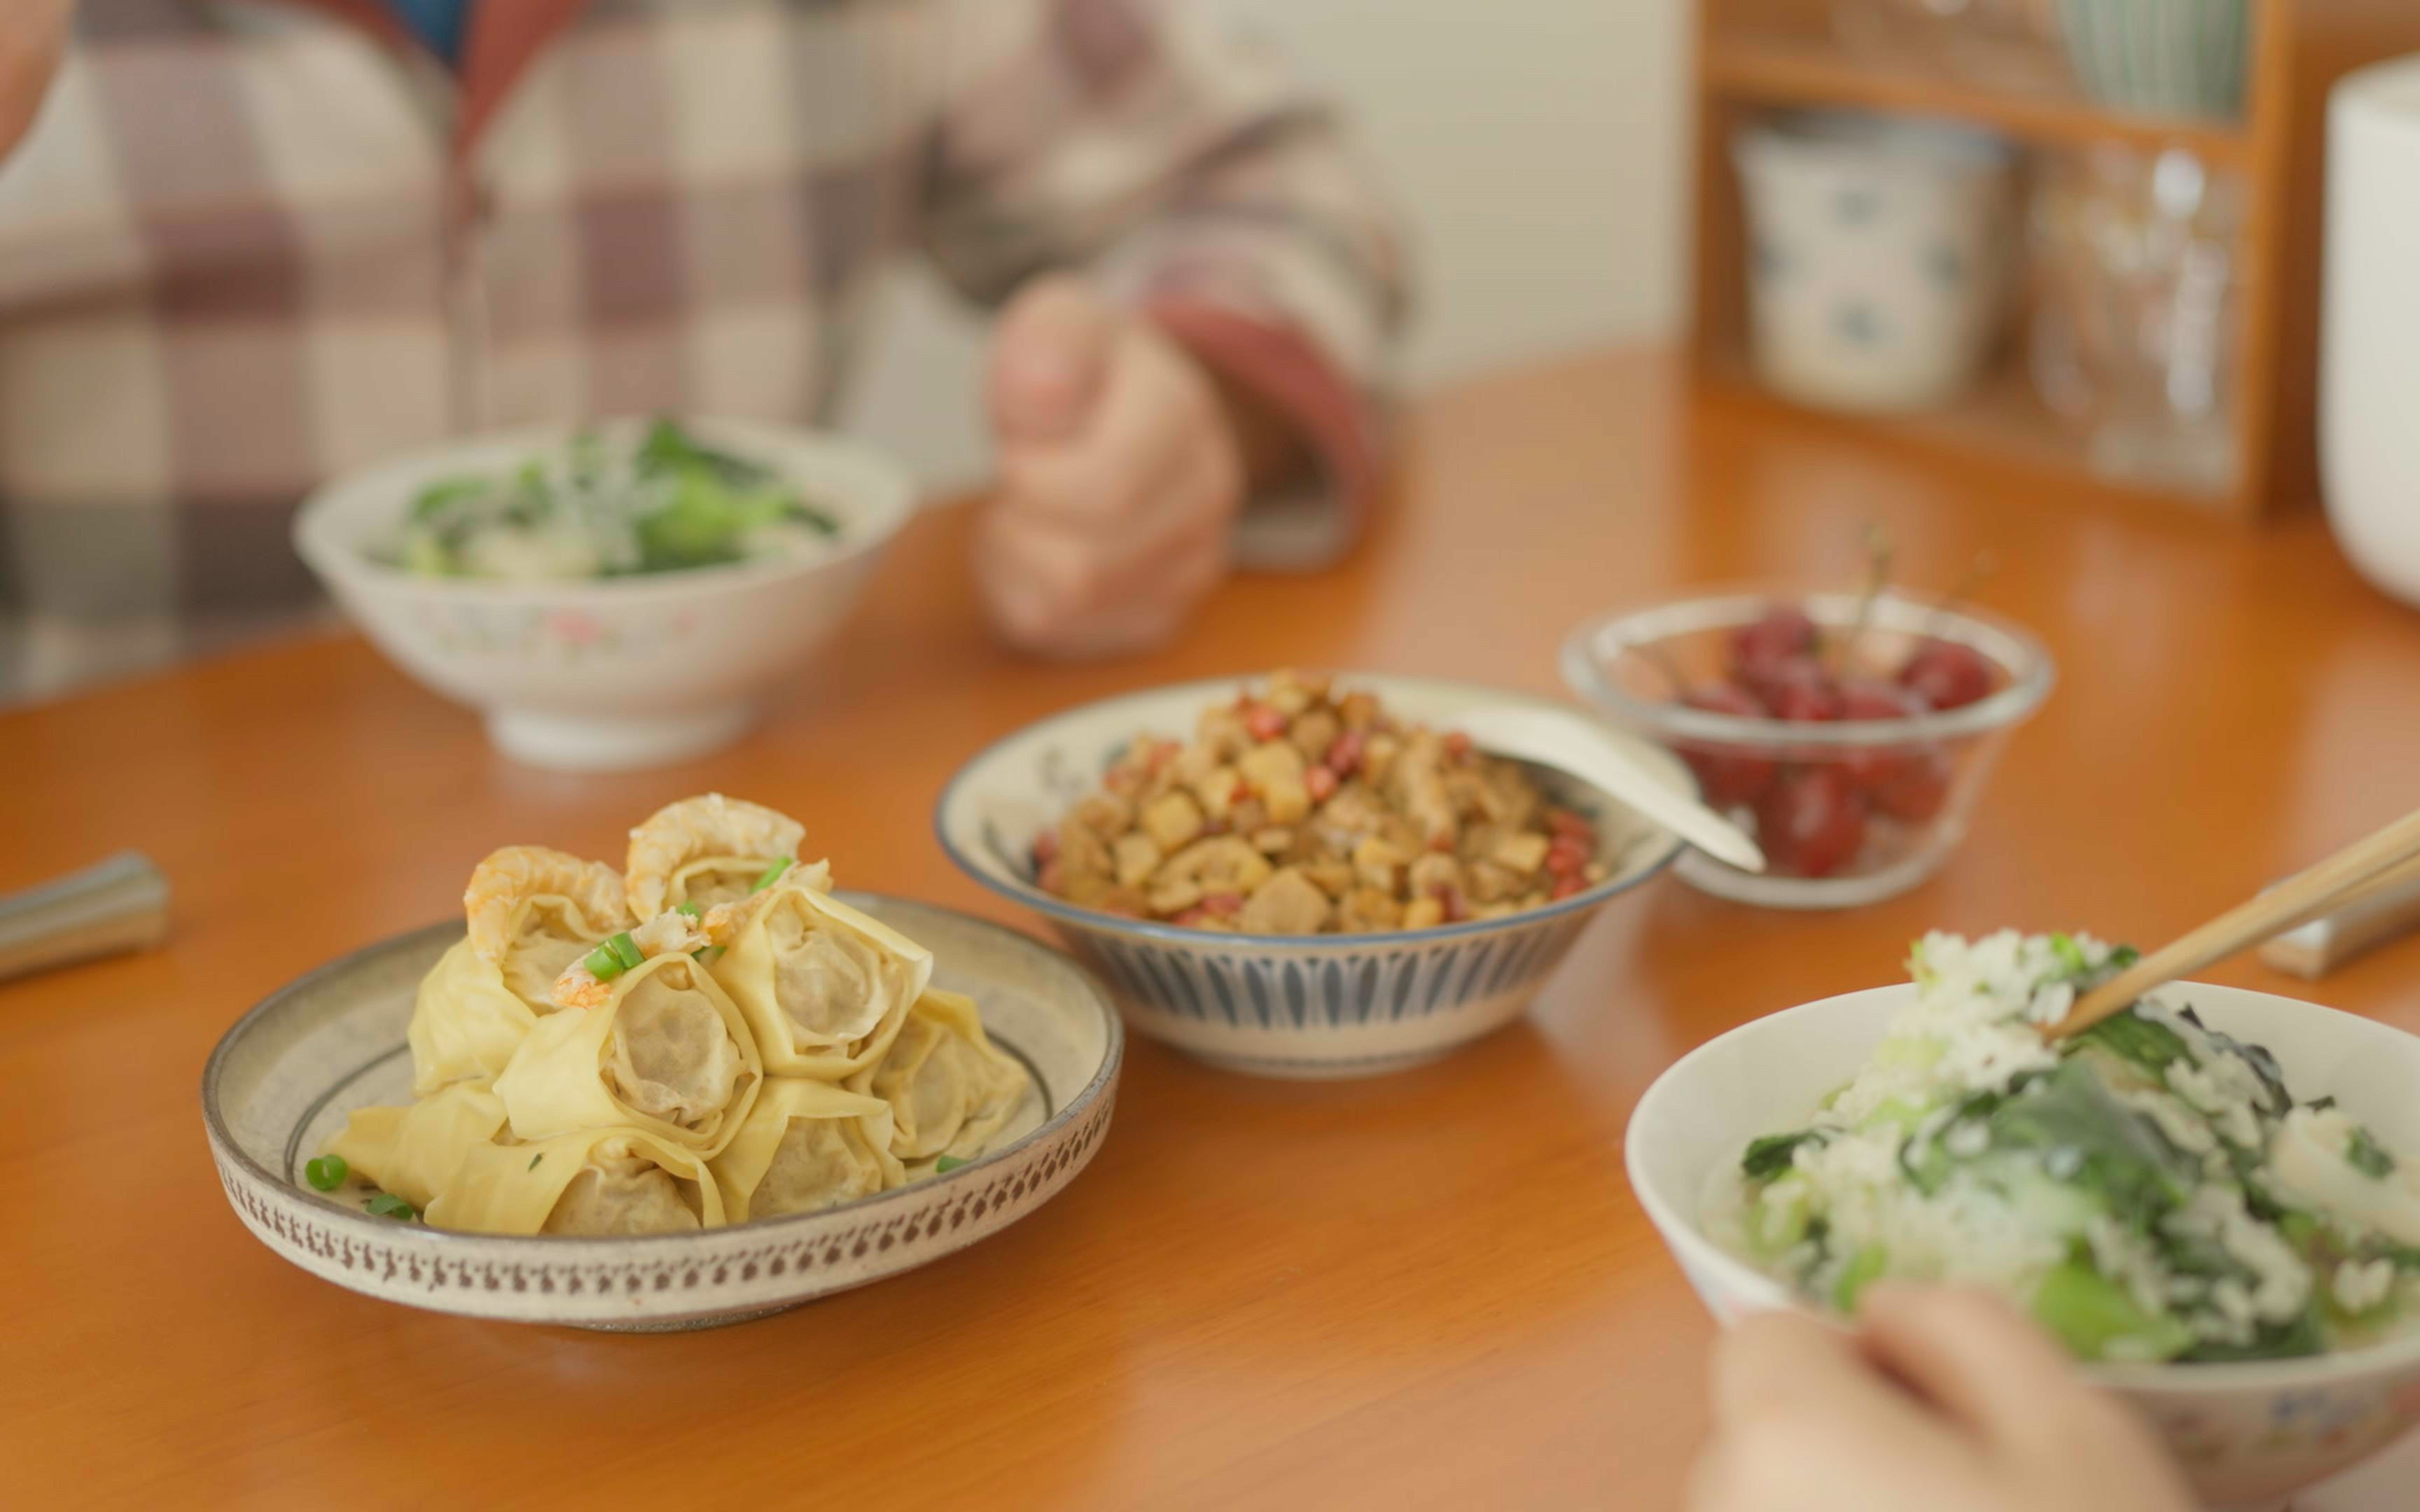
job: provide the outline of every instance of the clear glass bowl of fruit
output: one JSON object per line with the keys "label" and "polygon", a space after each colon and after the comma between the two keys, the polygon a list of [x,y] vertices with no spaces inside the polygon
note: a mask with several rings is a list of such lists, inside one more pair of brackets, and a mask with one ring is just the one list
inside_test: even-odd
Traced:
{"label": "clear glass bowl of fruit", "polygon": [[1706,593],[1628,610],[1580,626],[1564,643],[1565,679],[1609,719],[1668,746],[1690,765],[1707,801],[1753,833],[1769,862],[1763,874],[1739,871],[1694,850],[1683,853],[1680,874],[1703,890],[1752,903],[1792,908],[1853,907],[1900,894],[1930,877],[1957,846],[2007,735],[2039,707],[2055,681],[2052,657],[2031,634],[1978,609],[1895,592],[1793,593],[1745,588]]}

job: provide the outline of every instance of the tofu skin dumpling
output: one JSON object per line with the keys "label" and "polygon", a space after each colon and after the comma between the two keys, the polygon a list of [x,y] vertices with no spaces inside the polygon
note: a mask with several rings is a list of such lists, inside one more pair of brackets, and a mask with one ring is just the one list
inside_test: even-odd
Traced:
{"label": "tofu skin dumpling", "polygon": [[710,1164],[733,1222],[819,1210],[905,1184],[905,1170],[891,1151],[892,1113],[888,1103],[826,1083],[777,1077],[767,1083],[738,1136]]}
{"label": "tofu skin dumpling", "polygon": [[356,1110],[349,1117],[346,1128],[328,1143],[323,1152],[345,1160],[351,1172],[372,1185],[424,1210],[445,1186],[471,1149],[492,1142],[506,1123],[504,1106],[486,1081],[456,1083],[406,1107],[372,1107]]}
{"label": "tofu skin dumpling", "polygon": [[909,1013],[905,1026],[879,1065],[861,1080],[864,1089],[890,1104],[893,1112],[892,1153],[909,1163],[948,1155],[962,1160],[979,1155],[1021,1103],[1031,1080],[1021,1064],[990,1042],[971,997],[937,989],[925,991]]}
{"label": "tofu skin dumpling", "polygon": [[532,1143],[482,1145],[467,1153],[448,1186],[424,1211],[424,1221],[433,1227],[507,1235],[627,1236],[690,1231],[724,1223],[726,1211],[711,1176],[697,1153],[634,1128],[588,1130]]}
{"label": "tofu skin dumpling", "polygon": [[551,1014],[534,1027],[495,1084],[516,1136],[529,1141],[593,1128],[630,1126],[710,1157],[735,1134],[761,1081],[762,1064],[745,1020],[704,968],[686,954],[669,953],[648,959],[613,980],[601,1005]]}
{"label": "tofu skin dumpling", "polygon": [[899,1032],[910,1006],[929,981],[934,964],[931,952],[860,910],[813,888],[784,884],[707,915],[708,932],[729,941],[728,950],[711,966],[716,980],[730,993],[754,1031],[768,1072],[837,1082],[874,1066]]}

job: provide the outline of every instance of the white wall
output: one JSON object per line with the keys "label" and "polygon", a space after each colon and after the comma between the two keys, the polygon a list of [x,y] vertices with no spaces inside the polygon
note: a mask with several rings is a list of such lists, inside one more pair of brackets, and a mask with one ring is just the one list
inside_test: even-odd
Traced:
{"label": "white wall", "polygon": [[[1614,339],[1653,337],[1676,327],[1683,286],[1687,0],[1193,0],[1280,41],[1307,72],[1340,95],[1417,228],[1422,303],[1408,372],[1416,386]],[[931,484],[963,483],[982,475],[985,454],[975,399],[981,328],[921,273],[907,276],[896,293],[890,330],[861,377],[849,424],[908,455]]]}

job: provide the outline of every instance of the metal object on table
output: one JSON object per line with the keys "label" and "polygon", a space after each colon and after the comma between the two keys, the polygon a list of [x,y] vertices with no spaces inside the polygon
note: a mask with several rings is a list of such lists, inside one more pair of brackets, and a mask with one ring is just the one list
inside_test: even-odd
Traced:
{"label": "metal object on table", "polygon": [[92,867],[32,888],[0,897],[0,981],[110,955],[159,945],[167,933],[170,887],[164,875],[147,855],[128,850]]}
{"label": "metal object on table", "polygon": [[2320,978],[2358,956],[2420,925],[2420,867],[2407,865],[2389,872],[2335,904],[2331,909],[2270,940],[2259,951],[2259,960],[2273,968],[2310,980]]}

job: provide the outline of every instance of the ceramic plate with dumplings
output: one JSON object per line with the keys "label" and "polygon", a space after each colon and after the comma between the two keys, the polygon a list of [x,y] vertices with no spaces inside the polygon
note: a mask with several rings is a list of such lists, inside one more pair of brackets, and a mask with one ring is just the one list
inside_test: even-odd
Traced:
{"label": "ceramic plate with dumplings", "polygon": [[934,986],[972,995],[992,1041],[1022,1062],[1032,1078],[1024,1102],[975,1159],[937,1175],[833,1208],[696,1231],[631,1238],[514,1237],[446,1230],[372,1215],[307,1185],[303,1167],[357,1109],[411,1101],[412,1070],[405,1035],[418,982],[463,932],[457,921],[420,930],[357,951],[282,988],[248,1012],[220,1041],[206,1067],[202,1097],[209,1142],[227,1196],[241,1221],[269,1248],[315,1275],[382,1300],[473,1317],[621,1330],[675,1330],[739,1321],[897,1274],[978,1242],[1046,1204],[1089,1163],[1109,1123],[1124,1042],[1119,1017],[1101,987],[1078,964],[1024,935],[942,908],[874,895],[841,896],[933,950]]}

